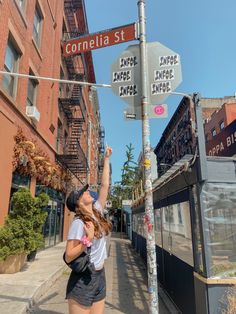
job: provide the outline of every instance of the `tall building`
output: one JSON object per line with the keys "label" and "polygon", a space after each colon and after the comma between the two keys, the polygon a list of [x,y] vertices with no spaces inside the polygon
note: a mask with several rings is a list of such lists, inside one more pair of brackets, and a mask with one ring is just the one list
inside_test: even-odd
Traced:
{"label": "tall building", "polygon": [[[69,212],[65,208],[65,196],[73,187],[80,186],[87,182],[96,187],[100,172],[99,167],[102,163],[103,143],[105,134],[100,121],[99,104],[96,91],[90,87],[74,84],[56,83],[52,81],[4,75],[0,75],[0,136],[2,144],[2,155],[0,163],[0,224],[3,224],[6,217],[11,209],[11,195],[21,187],[28,187],[34,196],[44,190],[51,197],[48,206],[48,219],[44,227],[45,245],[49,246],[61,241],[67,232],[70,218]],[[25,73],[34,76],[58,78],[95,83],[95,77],[91,53],[87,52],[72,57],[63,57],[62,52],[63,41],[81,35],[88,33],[88,28],[85,9],[84,0],[66,0],[62,1],[54,0],[15,0],[11,1],[0,1],[0,18],[2,27],[0,33],[0,69],[9,72]]]}
{"label": "tall building", "polygon": [[[188,98],[184,97],[181,101],[179,105],[164,131],[159,142],[154,150],[157,160],[157,169],[159,177],[165,173],[171,166],[185,155],[188,154],[194,154],[196,149],[195,124],[195,116],[194,109]],[[206,138],[210,137],[210,130],[216,135],[215,132],[219,132],[219,125],[223,126],[222,122],[227,123],[235,119],[235,97],[225,97],[223,98],[202,98],[201,101],[203,121],[209,121],[205,125],[205,130]],[[213,124],[218,123],[216,130],[213,132]],[[214,116],[219,118],[210,121],[210,119]]]}

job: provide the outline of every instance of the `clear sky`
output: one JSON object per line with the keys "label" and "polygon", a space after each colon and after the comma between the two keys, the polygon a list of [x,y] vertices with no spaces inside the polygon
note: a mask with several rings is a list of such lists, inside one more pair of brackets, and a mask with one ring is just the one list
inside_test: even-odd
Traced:
{"label": "clear sky", "polygon": [[[147,42],[157,41],[179,54],[181,58],[183,82],[177,87],[176,92],[190,93],[199,92],[204,97],[215,97],[234,96],[236,91],[236,11],[236,0],[200,0],[196,1],[182,0],[146,0],[147,32]],[[112,163],[113,175],[113,183],[120,180],[122,164],[125,160],[126,145],[132,143],[135,148],[134,154],[137,159],[142,149],[142,138],[141,121],[124,121],[123,111],[128,105],[124,102],[109,89],[102,88],[98,89],[102,121],[106,133],[106,141],[113,149]],[[88,24],[90,33],[128,24],[138,20],[137,0],[85,0]],[[129,45],[137,44],[138,40],[92,51],[97,84],[102,83],[110,84],[111,65]],[[168,122],[182,98],[175,96],[169,96],[165,102],[168,106],[169,117],[165,119],[150,119],[151,133],[151,146],[155,148]]]}

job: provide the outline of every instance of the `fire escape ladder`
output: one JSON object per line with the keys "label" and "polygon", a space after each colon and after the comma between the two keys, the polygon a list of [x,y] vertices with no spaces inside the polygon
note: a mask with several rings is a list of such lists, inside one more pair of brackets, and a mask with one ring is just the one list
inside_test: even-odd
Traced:
{"label": "fire escape ladder", "polygon": [[[72,89],[68,98],[60,98],[59,103],[66,116],[70,129],[70,136],[65,144],[63,154],[57,154],[58,161],[64,165],[79,179],[86,176],[88,169],[88,165],[87,158],[80,144],[80,139],[82,132],[82,127],[85,120],[86,112],[86,108],[82,92],[82,85],[74,84]],[[78,22],[76,14],[79,10],[83,10],[83,0],[64,0],[64,5],[65,13],[69,28],[67,35],[71,38],[77,37],[82,34],[78,30]],[[68,78],[71,80],[80,81],[84,80],[84,73],[77,73],[76,66],[76,61],[72,55],[64,58],[68,73]]]}
{"label": "fire escape ladder", "polygon": [[87,174],[88,168],[87,158],[86,157],[83,150],[80,145],[79,139],[81,135],[82,125],[82,121],[77,120],[79,119],[74,119],[73,123],[72,121],[71,135],[68,139],[66,144],[65,147],[64,152],[62,155],[58,154],[57,157],[58,161],[67,167],[78,179]]}

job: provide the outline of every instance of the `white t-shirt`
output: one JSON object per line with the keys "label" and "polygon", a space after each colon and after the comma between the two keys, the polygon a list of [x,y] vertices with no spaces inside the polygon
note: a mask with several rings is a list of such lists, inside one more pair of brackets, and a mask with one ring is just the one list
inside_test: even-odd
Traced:
{"label": "white t-shirt", "polygon": [[[107,257],[106,244],[106,236],[101,236],[103,237],[99,239],[93,238],[92,243],[90,257],[91,262],[94,263],[95,269],[100,269],[103,267],[104,261]],[[82,237],[87,235],[84,229],[84,223],[81,219],[75,218],[77,219],[74,219],[70,227],[69,232],[67,238],[67,240],[81,240]],[[99,202],[97,200],[94,205],[96,209],[102,213],[102,208]]]}

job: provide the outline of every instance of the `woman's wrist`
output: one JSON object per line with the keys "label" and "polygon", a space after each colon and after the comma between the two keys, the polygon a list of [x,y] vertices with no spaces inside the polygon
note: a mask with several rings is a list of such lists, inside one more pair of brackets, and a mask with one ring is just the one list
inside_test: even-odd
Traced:
{"label": "woman's wrist", "polygon": [[91,243],[92,238],[91,240],[88,236],[84,236],[81,238],[81,242],[84,246],[89,247],[92,245],[92,241]]}

